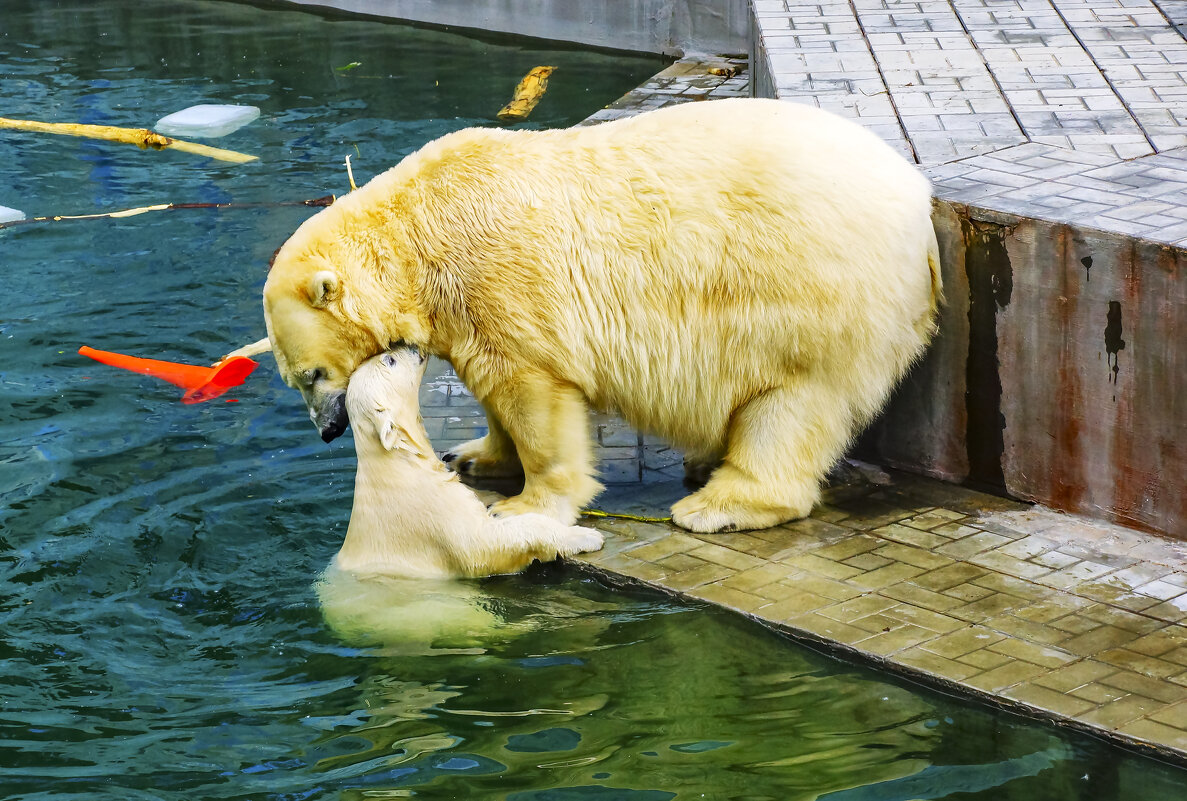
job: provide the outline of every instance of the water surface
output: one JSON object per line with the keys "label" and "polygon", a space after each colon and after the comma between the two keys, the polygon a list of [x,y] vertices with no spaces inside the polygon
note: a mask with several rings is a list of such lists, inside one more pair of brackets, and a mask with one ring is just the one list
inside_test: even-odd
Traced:
{"label": "water surface", "polygon": [[[319,608],[316,581],[345,533],[354,463],[349,436],[325,447],[268,357],[242,390],[212,403],[185,407],[168,384],[99,366],[76,355],[78,345],[201,364],[264,334],[259,298],[270,254],[312,210],[288,207],[174,212],[111,220],[32,225],[0,231],[0,262],[7,285],[0,304],[0,799],[266,799],[463,798],[552,799],[828,799],[834,801],[1183,798],[1183,774],[1082,739],[902,685],[802,649],[735,616],[555,570],[414,592],[397,582],[336,588],[359,596],[353,606]],[[658,60],[467,38],[435,31],[215,2],[10,2],[0,17],[0,92],[5,116],[138,127],[198,102],[259,105],[260,120],[213,144],[261,156],[247,166],[80,139],[0,133],[0,203],[36,215],[77,214],[170,202],[260,203],[303,199],[346,191],[345,154],[363,181],[432,138],[467,125],[488,125],[524,72],[541,63],[559,67],[529,126],[571,125],[660,69]],[[408,636],[412,596],[465,606],[492,626],[470,642],[422,642]]]}

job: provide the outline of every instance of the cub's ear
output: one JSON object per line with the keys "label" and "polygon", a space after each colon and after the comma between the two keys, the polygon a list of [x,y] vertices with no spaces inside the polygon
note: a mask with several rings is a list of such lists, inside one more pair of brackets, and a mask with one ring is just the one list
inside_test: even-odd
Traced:
{"label": "cub's ear", "polygon": [[390,414],[385,414],[382,419],[379,429],[379,435],[382,446],[385,450],[390,451],[398,449],[402,447],[406,447],[406,439],[403,431],[395,422]]}
{"label": "cub's ear", "polygon": [[309,278],[306,289],[310,304],[316,308],[321,308],[338,298],[340,291],[339,277],[333,271],[323,270],[315,273]]}

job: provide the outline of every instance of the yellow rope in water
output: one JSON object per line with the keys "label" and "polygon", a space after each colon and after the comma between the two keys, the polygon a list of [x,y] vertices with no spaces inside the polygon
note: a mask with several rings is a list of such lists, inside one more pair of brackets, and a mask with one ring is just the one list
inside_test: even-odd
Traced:
{"label": "yellow rope in water", "polygon": [[653,517],[622,513],[607,512],[602,510],[594,509],[588,509],[581,512],[582,516],[597,518],[609,518],[631,520],[631,521],[651,523],[665,523],[672,522],[672,517]]}

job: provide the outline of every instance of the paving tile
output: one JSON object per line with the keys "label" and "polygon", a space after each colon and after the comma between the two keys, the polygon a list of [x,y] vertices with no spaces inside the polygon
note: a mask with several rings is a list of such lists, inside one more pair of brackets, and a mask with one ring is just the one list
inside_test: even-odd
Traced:
{"label": "paving tile", "polygon": [[904,622],[908,622],[937,633],[948,633],[965,627],[965,622],[939,613],[932,610],[909,604],[900,603],[889,609],[884,611],[885,615]]}
{"label": "paving tile", "polygon": [[972,584],[965,584],[942,591],[944,595],[959,599],[966,603],[979,600],[993,594],[992,590]]}
{"label": "paving tile", "polygon": [[1097,683],[1127,691],[1133,694],[1167,703],[1177,702],[1187,697],[1187,688],[1130,670],[1122,670],[1101,679]]}
{"label": "paving tile", "polygon": [[965,584],[986,575],[989,571],[963,562],[958,562],[946,567],[936,569],[915,578],[911,582],[925,589],[938,592],[949,589],[958,585]]}
{"label": "paving tile", "polygon": [[896,653],[896,660],[901,663],[933,675],[958,682],[981,671],[978,667],[964,664],[941,656],[918,647],[910,647]]}
{"label": "paving tile", "polygon": [[1015,660],[968,678],[964,681],[968,686],[988,692],[1000,692],[1011,686],[1028,681],[1045,672],[1044,668],[1038,665],[1022,661]]}
{"label": "paving tile", "polygon": [[914,528],[929,531],[939,526],[946,525],[965,518],[965,514],[940,507],[937,507],[917,515],[904,519],[901,524]]}
{"label": "paving tile", "polygon": [[[876,538],[864,534],[850,535],[846,539],[831,545],[813,550],[815,555],[835,561],[844,561],[853,557],[875,550],[884,544]],[[882,565],[878,564],[874,567]]]}
{"label": "paving tile", "polygon": [[985,626],[1022,640],[1045,646],[1055,646],[1071,637],[1070,633],[1017,617],[1013,614],[1006,614],[984,620]]}
{"label": "paving tile", "polygon": [[1103,625],[1095,629],[1062,642],[1061,647],[1066,651],[1083,656],[1093,656],[1107,650],[1132,642],[1138,636],[1132,632],[1111,626]]}
{"label": "paving tile", "polygon": [[1062,666],[1077,660],[1077,656],[1055,648],[1045,647],[1023,640],[1011,636],[987,646],[989,650],[1048,668],[1053,668]]}
{"label": "paving tile", "polygon": [[1005,575],[998,573],[990,573],[973,580],[973,584],[1035,603],[1051,597],[1052,593],[1048,590],[1027,580],[1020,579],[1010,575]]}
{"label": "paving tile", "polygon": [[802,590],[762,608],[763,617],[776,622],[785,622],[809,612],[831,605],[833,600]]}
{"label": "paving tile", "polygon": [[1022,684],[1008,689],[1003,693],[1005,696],[1066,717],[1074,717],[1096,707],[1095,703],[1089,700],[1057,692],[1036,684]]}
{"label": "paving tile", "polygon": [[690,555],[708,562],[737,570],[748,570],[762,565],[763,561],[757,558],[719,545],[706,543],[688,552]]}
{"label": "paving tile", "polygon": [[1116,667],[1092,660],[1082,660],[1051,671],[1036,679],[1036,683],[1060,692],[1070,692],[1117,672]]}
{"label": "paving tile", "polygon": [[1014,661],[1013,657],[985,648],[962,655],[955,659],[959,662],[976,667],[982,672]]}
{"label": "paving tile", "polygon": [[[950,538],[928,531],[919,529],[906,524],[915,518],[910,518],[902,524],[896,523],[874,529],[870,533],[879,537],[923,549],[932,549],[949,542]],[[934,567],[953,562],[951,558],[937,557],[944,560]]]}
{"label": "paving tile", "polygon": [[1173,727],[1187,733],[1187,701],[1182,701],[1166,707],[1149,715],[1149,719],[1165,725]]}
{"label": "paving tile", "polygon": [[908,564],[898,563],[893,563],[886,566],[854,576],[850,580],[852,584],[870,589],[881,589],[906,580],[923,573],[923,569]]}
{"label": "paving tile", "polygon": [[1162,703],[1146,697],[1130,694],[1117,700],[1102,705],[1079,716],[1077,720],[1109,730],[1120,728],[1130,722],[1162,708]]}
{"label": "paving tile", "polygon": [[880,655],[888,655],[912,646],[916,646],[933,639],[937,636],[937,632],[921,627],[907,624],[891,630],[878,633],[860,642],[860,648],[865,651]]}
{"label": "paving tile", "polygon": [[1080,615],[1098,622],[1140,634],[1146,634],[1164,627],[1165,623],[1142,614],[1137,614],[1103,605],[1098,605],[1081,611]]}
{"label": "paving tile", "polygon": [[851,622],[867,616],[880,613],[896,605],[896,601],[874,594],[869,594],[821,609],[818,613],[839,621]]}
{"label": "paving tile", "polygon": [[834,579],[849,579],[863,572],[859,569],[828,560],[812,554],[803,554],[784,560],[784,563],[814,575]]}
{"label": "paving tile", "polygon": [[1161,629],[1138,638],[1126,646],[1130,650],[1150,656],[1160,657],[1187,646],[1187,628],[1175,626]]}
{"label": "paving tile", "polygon": [[1133,737],[1162,745],[1167,745],[1180,750],[1187,750],[1187,732],[1158,722],[1151,717],[1147,717],[1126,724],[1117,730],[1121,733]]}
{"label": "paving tile", "polygon": [[1015,577],[1033,579],[1040,577],[1052,572],[1049,568],[1007,555],[1000,550],[995,550],[972,555],[968,559],[971,563]]}
{"label": "paving tile", "polygon": [[848,624],[833,620],[821,615],[810,612],[786,618],[782,621],[788,626],[842,643],[854,645],[869,637],[869,633]]}
{"label": "paving tile", "polygon": [[843,563],[849,566],[857,568],[863,571],[872,571],[893,564],[895,560],[872,553],[863,553],[843,560]]}
{"label": "paving tile", "polygon": [[1165,679],[1180,673],[1182,666],[1163,660],[1137,653],[1126,648],[1116,648],[1097,653],[1095,658],[1106,663],[1147,675]]}
{"label": "paving tile", "polygon": [[1011,595],[1000,593],[993,593],[980,599],[949,610],[949,614],[955,617],[975,623],[981,623],[1013,609],[1026,604],[1026,602]]}
{"label": "paving tile", "polygon": [[974,534],[953,542],[937,547],[936,552],[955,558],[965,559],[1003,545],[1010,541],[1008,537],[989,532],[979,531]]}
{"label": "paving tile", "polygon": [[896,543],[878,548],[874,554],[894,561],[904,563],[927,570],[933,570],[953,563],[953,559],[932,553],[924,549]]}
{"label": "paving tile", "polygon": [[755,613],[771,603],[767,599],[716,583],[712,584],[702,585],[689,589],[688,593],[690,597],[717,604],[727,608],[746,613]]}
{"label": "paving tile", "polygon": [[1128,691],[1093,682],[1087,684],[1070,691],[1071,695],[1091,701],[1098,706],[1120,699],[1129,695]]}
{"label": "paving tile", "polygon": [[849,599],[864,594],[864,590],[845,583],[831,579],[809,574],[799,574],[781,583],[836,601]]}
{"label": "paving tile", "polygon": [[970,627],[935,639],[927,644],[924,649],[946,658],[953,659],[973,651],[979,650],[1005,638],[1006,636],[992,630],[976,627]]}
{"label": "paving tile", "polygon": [[778,563],[764,562],[758,566],[735,573],[722,581],[722,585],[746,592],[756,592],[761,588],[786,578],[793,573],[794,569]]}
{"label": "paving tile", "polygon": [[942,612],[961,605],[963,600],[922,588],[915,583],[920,576],[909,582],[903,582],[889,586],[880,590],[882,595],[933,611]]}
{"label": "paving tile", "polygon": [[660,540],[642,545],[630,551],[632,558],[644,561],[658,561],[668,556],[679,553],[687,553],[703,545],[699,540],[685,534],[673,533]]}
{"label": "paving tile", "polygon": [[677,553],[659,560],[653,563],[670,574],[686,572],[695,568],[702,567],[709,563],[685,553]]}
{"label": "paving tile", "polygon": [[703,584],[719,581],[731,575],[730,569],[716,564],[706,563],[698,567],[669,575],[664,582],[665,586],[678,590],[688,590]]}

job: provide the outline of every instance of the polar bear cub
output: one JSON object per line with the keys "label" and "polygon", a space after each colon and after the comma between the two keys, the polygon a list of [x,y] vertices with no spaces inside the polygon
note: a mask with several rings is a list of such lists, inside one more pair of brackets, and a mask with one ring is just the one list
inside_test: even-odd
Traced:
{"label": "polar bear cub", "polygon": [[343,570],[411,578],[456,578],[518,572],[535,560],[545,561],[602,548],[603,536],[592,529],[561,524],[552,518],[533,513],[497,518],[490,516],[480,498],[437,458],[427,437],[419,411],[418,392],[427,357],[415,348],[403,347],[380,354],[363,363],[351,376],[345,398],[358,458],[353,506],[347,534],[333,565]]}

